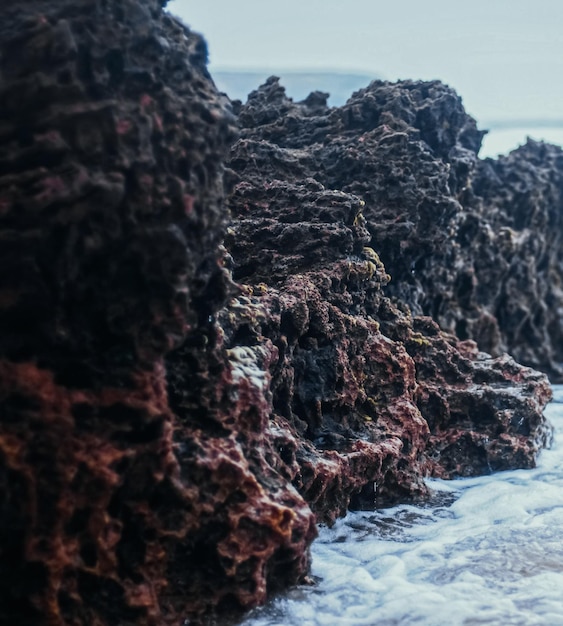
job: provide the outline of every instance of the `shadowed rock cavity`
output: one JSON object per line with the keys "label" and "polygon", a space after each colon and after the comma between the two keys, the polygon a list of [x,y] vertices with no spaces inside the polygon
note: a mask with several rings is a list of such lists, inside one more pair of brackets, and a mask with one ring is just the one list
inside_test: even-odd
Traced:
{"label": "shadowed rock cavity", "polygon": [[236,144],[236,120],[225,97],[217,93],[206,69],[205,41],[163,11],[158,0],[29,0],[0,7],[0,624],[198,624],[233,615],[264,601],[269,593],[299,582],[307,573],[316,520],[329,523],[348,509],[425,494],[424,475],[451,477],[533,465],[538,450],[551,436],[540,411],[551,394],[546,377],[501,354],[505,350],[556,375],[558,354],[560,150],[533,142],[497,163],[476,158],[481,135],[453,92],[439,83],[373,83],[339,109],[327,109],[325,94],[315,93],[300,105],[289,101],[274,78],[236,108],[242,131]]}

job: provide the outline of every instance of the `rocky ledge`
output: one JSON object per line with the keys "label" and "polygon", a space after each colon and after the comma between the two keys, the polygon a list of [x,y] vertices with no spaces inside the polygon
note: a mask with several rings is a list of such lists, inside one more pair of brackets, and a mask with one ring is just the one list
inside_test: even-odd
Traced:
{"label": "rocky ledge", "polygon": [[349,509],[426,495],[424,476],[454,477],[532,465],[552,434],[541,413],[551,394],[547,377],[530,365],[561,381],[561,202],[563,155],[558,148],[532,142],[496,162],[477,158],[482,135],[452,90],[438,82],[373,83],[335,110],[326,105],[326,94],[315,92],[302,103],[291,102],[275,77],[232,108],[207,74],[205,41],[162,10],[161,0],[25,0],[0,7],[0,399],[0,623],[29,625],[200,624],[231,617],[306,577],[317,522],[330,523]]}

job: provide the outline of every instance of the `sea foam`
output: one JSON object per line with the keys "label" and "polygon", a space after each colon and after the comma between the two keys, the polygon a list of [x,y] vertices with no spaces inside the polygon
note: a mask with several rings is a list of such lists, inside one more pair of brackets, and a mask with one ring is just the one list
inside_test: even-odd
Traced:
{"label": "sea foam", "polygon": [[242,623],[246,626],[474,626],[480,625],[563,626],[563,385],[554,389],[554,402],[547,407],[546,414],[555,427],[555,438],[551,449],[541,452],[537,469],[502,472],[488,476],[450,481],[429,480],[433,495],[423,506],[403,505],[374,512],[352,512],[329,528],[323,528],[312,549],[314,586],[297,588],[255,611]]}

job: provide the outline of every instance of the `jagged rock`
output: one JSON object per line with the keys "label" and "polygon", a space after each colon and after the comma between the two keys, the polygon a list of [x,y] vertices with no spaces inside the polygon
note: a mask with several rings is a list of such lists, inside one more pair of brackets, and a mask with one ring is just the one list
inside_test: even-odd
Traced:
{"label": "jagged rock", "polygon": [[[207,74],[205,41],[162,11],[160,0],[66,1],[4,3],[0,9],[0,387],[0,623],[25,626],[85,624],[177,624],[209,611],[251,606],[265,598],[266,588],[294,583],[308,568],[308,547],[315,533],[313,514],[289,482],[268,467],[265,423],[270,412],[266,353],[248,371],[244,350],[225,355],[210,319],[233,288],[224,269],[220,245],[224,232],[222,162],[235,134],[234,120]],[[182,365],[174,370],[164,356],[181,346]],[[224,429],[207,411],[206,401],[224,410]],[[200,380],[204,369],[212,378]]]}
{"label": "jagged rock", "polygon": [[[441,327],[464,339],[474,339],[483,350],[498,356],[508,351],[520,362],[547,372],[554,381],[563,381],[561,342],[563,292],[561,288],[563,153],[560,148],[532,141],[498,161],[477,158],[482,136],[453,90],[438,82],[375,82],[354,94],[344,106],[330,110],[320,98],[296,104],[288,99],[278,81],[272,78],[251,96],[239,113],[246,145],[262,141],[274,143],[281,152],[293,149],[304,170],[299,175],[313,178],[329,188],[355,194],[366,202],[364,212],[372,243],[393,279],[385,293],[407,303],[415,315],[430,315]],[[276,174],[291,180],[292,165],[288,162]],[[259,160],[264,146],[254,146],[254,153]]]}
{"label": "jagged rock", "polygon": [[[473,203],[477,217],[469,215],[460,227],[460,237],[473,241],[471,258],[467,260],[468,276],[476,275],[477,281],[466,280],[465,307],[468,311],[465,320],[457,324],[458,332],[467,336],[474,335],[487,351],[508,351],[519,361],[546,372],[554,382],[563,382],[563,312],[562,265],[563,151],[559,147],[529,140],[526,144],[506,156],[479,161],[472,181]],[[478,307],[483,300],[488,307]]]}
{"label": "jagged rock", "polygon": [[[282,355],[271,372],[276,428],[300,435],[287,460],[290,478],[321,519],[330,522],[351,505],[425,494],[422,477],[429,474],[445,477],[470,475],[518,466],[533,467],[538,450],[549,441],[551,432],[540,412],[551,394],[545,376],[519,365],[507,356],[494,358],[477,350],[475,343],[444,333],[430,317],[414,317],[404,304],[385,295],[393,283],[372,246],[368,202],[352,194],[326,188],[320,181],[325,179],[331,151],[341,138],[330,136],[325,115],[324,126],[319,122],[318,102],[312,98],[297,106],[288,100],[275,78],[259,89],[239,111],[239,118],[245,125],[229,159],[234,189],[228,200],[233,218],[225,243],[233,259],[233,276],[252,287],[253,306],[260,304],[265,312],[249,333],[244,315],[237,320],[236,341],[272,341]],[[286,124],[293,130],[287,135],[282,132]],[[328,132],[331,141],[321,141]],[[433,234],[428,224],[427,238]],[[314,134],[322,126],[323,134]]]}

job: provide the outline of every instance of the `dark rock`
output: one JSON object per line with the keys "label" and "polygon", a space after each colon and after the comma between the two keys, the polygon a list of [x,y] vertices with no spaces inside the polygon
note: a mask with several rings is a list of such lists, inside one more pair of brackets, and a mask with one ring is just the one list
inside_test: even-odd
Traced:
{"label": "dark rock", "polygon": [[[475,221],[479,226],[479,233],[486,232],[490,242],[486,246],[484,235],[476,233],[473,259],[473,274],[478,278],[467,297],[468,316],[463,331],[480,341],[484,349],[495,352],[508,351],[520,362],[545,371],[555,383],[563,381],[563,319],[562,265],[563,151],[558,147],[529,140],[526,145],[495,161],[488,159],[480,161],[472,181],[473,203],[478,217],[461,224],[465,238],[471,238]],[[488,329],[491,313],[496,320],[499,331]],[[480,301],[487,304],[488,318],[478,305]]]}
{"label": "dark rock", "polygon": [[[251,94],[239,117],[244,128],[242,139],[260,162],[268,148],[258,142],[268,141],[276,146],[278,160],[283,151],[294,151],[277,170],[275,177],[290,181],[297,162],[302,166],[299,176],[312,178],[329,188],[357,195],[367,203],[363,211],[371,238],[369,245],[377,251],[393,279],[385,292],[408,304],[415,315],[430,315],[441,327],[464,339],[474,339],[482,349],[496,356],[509,351],[518,361],[546,372],[555,382],[563,381],[562,352],[561,228],[563,175],[563,153],[560,148],[532,141],[498,161],[477,158],[483,134],[463,109],[461,101],[452,89],[438,82],[375,82],[355,93],[343,107],[333,109],[289,101],[275,78]],[[244,178],[246,170],[239,167],[240,146],[232,164]]]}
{"label": "dark rock", "polygon": [[[219,332],[209,320],[234,288],[223,267],[223,159],[235,135],[234,119],[206,72],[204,40],[163,12],[158,0],[71,1],[3,3],[0,13],[0,373],[0,624],[177,624],[203,613],[251,606],[265,598],[267,589],[295,583],[308,568],[308,547],[315,533],[313,514],[292,486],[268,464],[267,419],[270,411],[267,368],[273,352],[255,363],[259,384],[247,375],[243,351],[238,370],[227,363]],[[164,357],[175,348],[181,349],[165,363]]]}
{"label": "dark rock", "polygon": [[[443,332],[430,317],[413,317],[407,305],[385,296],[393,283],[374,249],[369,220],[364,217],[370,206],[351,193],[328,189],[322,184],[329,166],[338,169],[339,160],[331,164],[330,153],[344,139],[336,133],[343,113],[326,109],[323,123],[306,103],[292,104],[274,78],[252,95],[239,114],[245,125],[229,160],[236,182],[228,201],[233,220],[225,241],[233,260],[234,277],[252,286],[253,305],[262,304],[264,314],[251,333],[253,343],[269,340],[279,347],[281,357],[272,372],[273,411],[301,436],[289,460],[291,479],[321,520],[329,522],[371,491],[372,501],[418,496],[426,492],[420,478],[427,474],[449,477],[477,474],[516,466],[533,467],[537,452],[552,435],[540,412],[551,394],[545,377],[504,357],[493,358],[479,351],[474,343]],[[429,221],[425,246],[438,238]],[[339,468],[331,473],[327,468],[327,458]],[[318,128],[331,138],[322,144]],[[234,331],[232,337],[239,342],[248,339]],[[436,159],[428,156],[428,165],[434,168]],[[286,125],[293,130],[282,133]]]}

